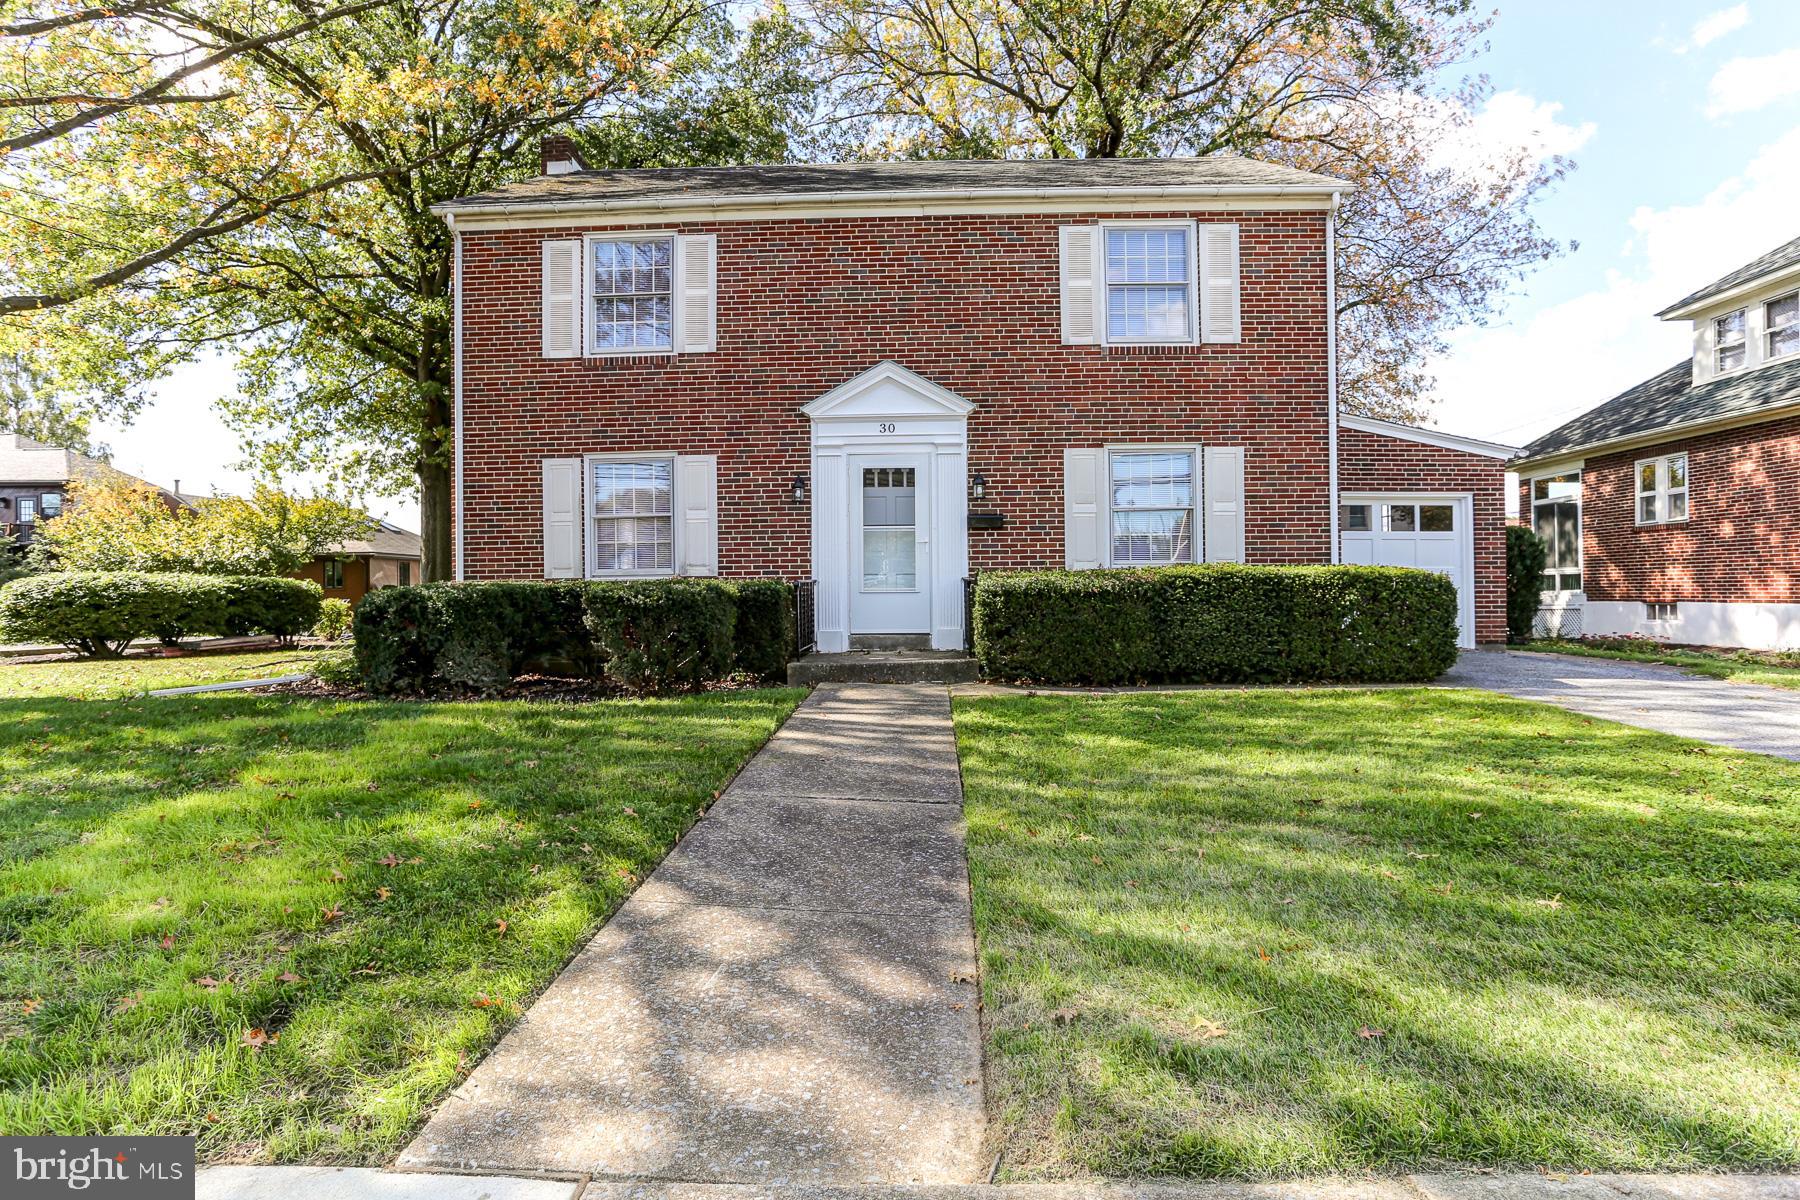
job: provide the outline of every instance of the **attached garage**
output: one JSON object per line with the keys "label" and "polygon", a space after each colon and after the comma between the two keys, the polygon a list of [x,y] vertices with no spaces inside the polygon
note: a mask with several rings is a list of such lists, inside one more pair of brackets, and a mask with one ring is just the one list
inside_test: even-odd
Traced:
{"label": "attached garage", "polygon": [[1469,495],[1393,493],[1385,494],[1344,493],[1340,509],[1341,559],[1348,564],[1415,568],[1438,572],[1450,578],[1459,594],[1459,642],[1470,648],[1476,643],[1473,524]]}
{"label": "attached garage", "polygon": [[1340,417],[1338,507],[1339,560],[1346,563],[1417,568],[1443,573],[1455,584],[1459,598],[1459,641],[1466,647],[1505,640],[1505,468],[1513,448],[1432,430],[1347,415]]}

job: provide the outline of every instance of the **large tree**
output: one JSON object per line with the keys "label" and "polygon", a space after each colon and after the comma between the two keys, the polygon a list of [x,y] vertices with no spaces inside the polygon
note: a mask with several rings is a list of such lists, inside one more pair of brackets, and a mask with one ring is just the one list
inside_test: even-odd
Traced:
{"label": "large tree", "polygon": [[167,368],[225,345],[238,357],[241,387],[225,408],[263,468],[317,470],[336,484],[392,494],[416,482],[421,496],[426,577],[444,578],[450,569],[451,315],[452,239],[431,205],[535,172],[538,137],[687,76],[732,31],[715,0],[382,0],[331,7],[304,0],[211,0],[84,10],[71,0],[42,0],[43,8],[0,29],[0,131],[16,146],[0,158],[0,275],[12,312],[0,345],[40,363],[58,387],[104,398],[127,413]]}
{"label": "large tree", "polygon": [[1483,317],[1508,284],[1557,250],[1530,215],[1530,203],[1566,169],[1520,148],[1483,147],[1472,136],[1472,121],[1490,90],[1480,79],[1446,92],[1439,81],[1474,49],[1485,25],[1469,16],[1470,0],[805,0],[848,113],[873,121],[872,153],[903,156],[1156,156],[1242,153],[1344,178],[1355,186],[1339,216],[1339,301],[1343,403],[1377,415],[1418,416],[1428,401],[1426,362],[1450,327]]}

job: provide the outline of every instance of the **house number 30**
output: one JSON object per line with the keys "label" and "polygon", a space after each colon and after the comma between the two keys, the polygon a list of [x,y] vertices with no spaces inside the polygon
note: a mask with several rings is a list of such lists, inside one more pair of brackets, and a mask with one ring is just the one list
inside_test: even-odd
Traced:
{"label": "house number 30", "polygon": [[892,433],[896,431],[896,424],[892,422],[881,422],[878,426],[878,432],[884,434]]}

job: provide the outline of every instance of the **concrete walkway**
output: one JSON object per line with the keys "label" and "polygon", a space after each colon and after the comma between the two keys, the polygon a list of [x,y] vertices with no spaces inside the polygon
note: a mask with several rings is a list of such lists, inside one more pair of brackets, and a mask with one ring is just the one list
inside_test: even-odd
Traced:
{"label": "concrete walkway", "polygon": [[1584,714],[1739,749],[1800,760],[1800,691],[1730,682],[1692,675],[1677,667],[1527,651],[1464,650],[1455,667],[1438,681],[1440,685],[1481,688],[1517,697],[1550,703]]}
{"label": "concrete walkway", "polygon": [[437,1113],[399,1159],[398,1167],[772,1185],[969,1183],[982,1177],[983,1108],[975,962],[962,834],[960,779],[945,687],[847,686],[815,690],[705,816]]}

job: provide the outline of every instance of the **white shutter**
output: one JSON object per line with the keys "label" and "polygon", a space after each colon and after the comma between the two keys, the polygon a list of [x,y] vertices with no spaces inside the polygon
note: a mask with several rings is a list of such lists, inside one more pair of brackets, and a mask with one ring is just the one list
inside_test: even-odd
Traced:
{"label": "white shutter", "polygon": [[1235,447],[1206,447],[1203,452],[1202,483],[1204,510],[1204,560],[1211,562],[1245,562],[1244,503],[1245,465],[1244,449]]}
{"label": "white shutter", "polygon": [[581,288],[582,240],[553,240],[542,243],[542,354],[548,358],[580,357],[582,353]]}
{"label": "white shutter", "polygon": [[1241,340],[1239,225],[1234,224],[1201,222],[1198,236],[1202,342],[1237,342]]}
{"label": "white shutter", "polygon": [[717,465],[714,455],[679,455],[676,459],[676,499],[681,519],[680,548],[681,559],[680,574],[686,576],[713,576],[718,574]]}
{"label": "white shutter", "polygon": [[716,330],[716,238],[712,235],[691,235],[678,237],[679,317],[678,351],[684,353],[710,352],[715,348]]}
{"label": "white shutter", "polygon": [[582,576],[582,460],[578,458],[542,460],[544,576],[551,579],[576,578]]}
{"label": "white shutter", "polygon": [[1105,457],[1104,449],[1084,449],[1064,448],[1065,547],[1066,565],[1069,569],[1094,569],[1105,565],[1105,517],[1102,503]]}
{"label": "white shutter", "polygon": [[1098,267],[1101,239],[1101,227],[1093,225],[1061,226],[1059,246],[1062,338],[1063,344],[1096,344],[1100,342],[1100,272]]}

